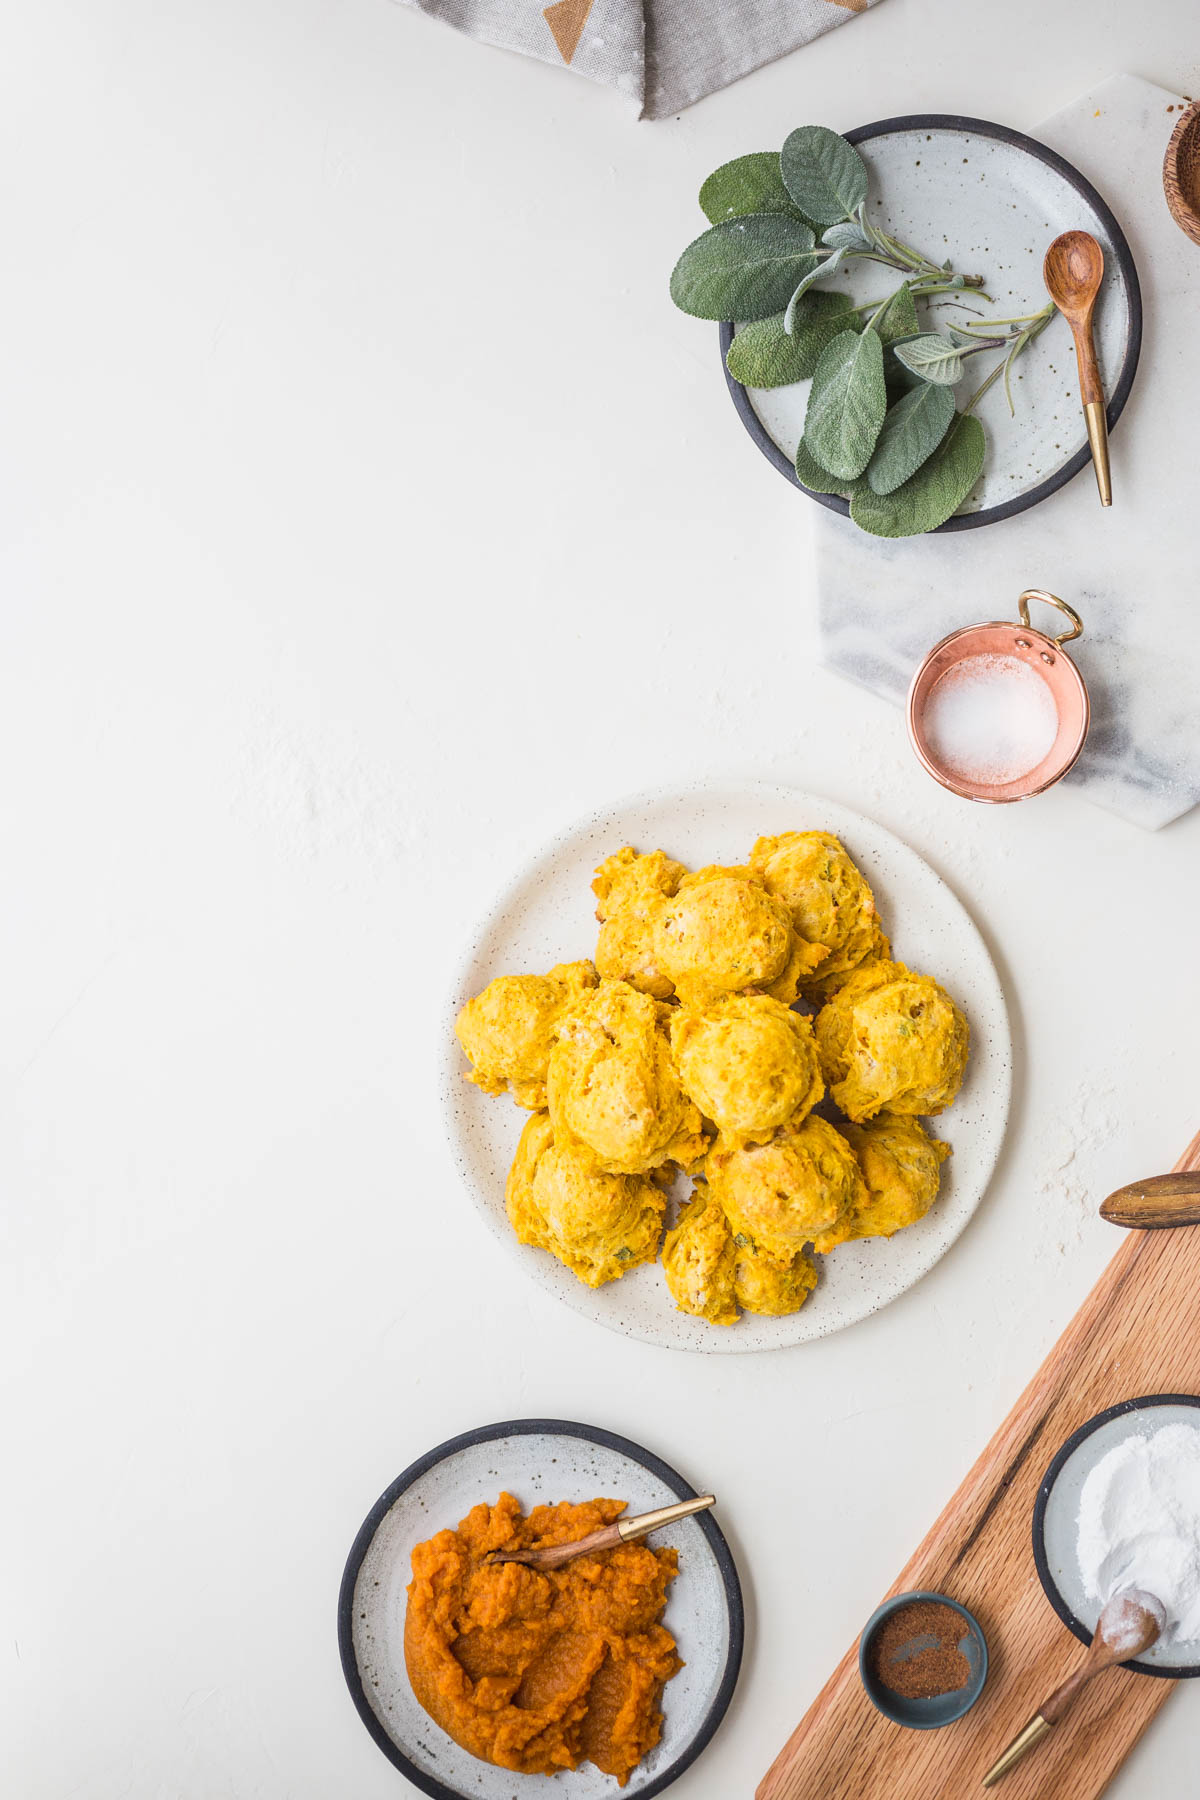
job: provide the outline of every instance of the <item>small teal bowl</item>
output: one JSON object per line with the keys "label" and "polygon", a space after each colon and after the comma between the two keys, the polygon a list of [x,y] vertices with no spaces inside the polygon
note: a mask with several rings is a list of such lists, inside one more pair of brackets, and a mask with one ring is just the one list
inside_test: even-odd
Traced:
{"label": "small teal bowl", "polygon": [[[865,1691],[876,1708],[895,1724],[923,1731],[952,1723],[965,1715],[975,1704],[985,1685],[988,1667],[987,1643],[979,1623],[965,1607],[945,1594],[932,1591],[918,1591],[898,1595],[882,1604],[869,1619],[860,1639],[859,1656],[860,1673]],[[963,1623],[963,1635],[959,1643],[970,1669],[970,1679],[965,1687],[954,1692],[928,1698],[907,1698],[896,1693],[881,1682],[870,1669],[868,1652],[875,1635],[886,1620],[903,1607],[922,1601],[940,1603],[958,1614]]]}

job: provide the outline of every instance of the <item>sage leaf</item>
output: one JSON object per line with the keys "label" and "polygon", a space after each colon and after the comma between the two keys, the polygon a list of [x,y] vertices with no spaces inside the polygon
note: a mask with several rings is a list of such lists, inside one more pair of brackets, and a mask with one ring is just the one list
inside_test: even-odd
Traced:
{"label": "sage leaf", "polygon": [[817,462],[802,437],[797,448],[795,463],[797,477],[803,487],[813,493],[846,495],[849,483],[831,474]]}
{"label": "sage leaf", "polygon": [[822,313],[810,321],[797,326],[792,339],[796,349],[795,366],[801,370],[800,379],[811,378],[825,349],[834,337],[845,331],[861,332],[864,325],[862,317],[854,311],[848,295],[838,293],[828,294],[820,290],[811,290],[801,303],[802,307],[813,301],[837,301],[839,305]]}
{"label": "sage leaf", "polygon": [[727,352],[726,363],[732,377],[747,386],[766,389],[786,385],[812,377],[821,353],[831,338],[843,330],[862,328],[848,294],[812,290],[797,302],[794,333],[785,332],[782,313],[744,326],[737,332]]}
{"label": "sage leaf", "polygon": [[845,258],[846,251],[839,249],[803,277],[792,295],[784,314],[784,330],[790,334],[794,331],[797,304],[813,284],[818,280],[834,274]]}
{"label": "sage leaf", "polygon": [[869,250],[873,247],[870,239],[856,221],[845,221],[828,227],[821,235],[821,243],[826,246],[849,251],[858,251]]}
{"label": "sage leaf", "polygon": [[906,367],[926,381],[952,386],[963,377],[963,352],[961,347],[937,332],[924,332],[895,347],[897,358]]}
{"label": "sage leaf", "polygon": [[863,531],[885,538],[911,537],[934,529],[955,513],[976,483],[984,463],[985,439],[982,426],[972,414],[959,415],[937,449],[902,485],[888,495],[877,495],[867,482],[857,483],[850,497],[851,518]]}
{"label": "sage leaf", "polygon": [[904,394],[924,385],[922,378],[900,363],[896,354],[897,345],[893,344],[885,347],[884,358],[885,379],[890,403]]}
{"label": "sage leaf", "polygon": [[858,153],[846,140],[827,128],[819,126],[805,126],[793,131],[786,140],[779,159],[784,184],[795,205],[805,217],[823,225],[830,225],[849,219],[866,197],[868,189],[867,170]]}
{"label": "sage leaf", "polygon": [[901,338],[918,335],[919,327],[914,298],[907,284],[903,284],[889,298],[878,312],[873,324],[885,345],[891,345]]}
{"label": "sage leaf", "polygon": [[866,472],[866,480],[876,495],[890,494],[911,476],[932,453],[946,435],[955,414],[953,392],[947,387],[923,382],[889,409]]}
{"label": "sage leaf", "polygon": [[670,290],[675,304],[686,313],[709,320],[759,320],[784,309],[799,280],[817,265],[813,231],[796,217],[766,212],[737,217],[713,226],[684,251],[671,275]]}
{"label": "sage leaf", "polygon": [[827,344],[816,365],[806,413],[803,436],[817,461],[834,475],[848,481],[858,478],[869,462],[888,407],[883,370],[883,348],[878,334],[870,327],[857,334],[850,330],[842,331]]}
{"label": "sage leaf", "polygon": [[700,190],[699,203],[706,217],[714,224],[728,219],[753,213],[795,213],[795,208],[781,177],[779,153],[772,151],[745,155],[722,165],[707,177]]}

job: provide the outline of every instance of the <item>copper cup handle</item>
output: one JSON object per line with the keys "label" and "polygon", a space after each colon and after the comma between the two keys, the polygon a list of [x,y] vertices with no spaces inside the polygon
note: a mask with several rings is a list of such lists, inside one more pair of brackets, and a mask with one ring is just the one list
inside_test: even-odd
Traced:
{"label": "copper cup handle", "polygon": [[1059,635],[1052,640],[1057,647],[1082,636],[1084,628],[1081,618],[1070,605],[1057,596],[1045,590],[1029,589],[1022,593],[1019,600],[1020,622],[1024,627],[1032,629],[1028,603],[1032,600],[1039,600],[1060,611],[1071,623],[1071,629]]}

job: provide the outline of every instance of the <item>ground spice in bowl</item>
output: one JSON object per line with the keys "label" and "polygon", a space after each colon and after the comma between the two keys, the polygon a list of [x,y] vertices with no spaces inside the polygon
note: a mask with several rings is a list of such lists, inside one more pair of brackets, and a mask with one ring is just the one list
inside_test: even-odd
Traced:
{"label": "ground spice in bowl", "polygon": [[972,1677],[971,1667],[959,1644],[967,1632],[963,1618],[953,1608],[935,1601],[918,1600],[901,1607],[884,1619],[872,1637],[866,1654],[870,1670],[877,1680],[894,1694],[911,1699],[933,1698],[965,1689]]}

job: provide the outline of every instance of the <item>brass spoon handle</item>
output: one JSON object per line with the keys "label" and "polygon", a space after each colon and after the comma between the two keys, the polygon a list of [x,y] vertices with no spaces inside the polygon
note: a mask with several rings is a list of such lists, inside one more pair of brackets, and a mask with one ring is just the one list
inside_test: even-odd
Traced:
{"label": "brass spoon handle", "polygon": [[569,1543],[526,1550],[492,1552],[485,1560],[490,1563],[518,1562],[540,1570],[556,1569],[581,1556],[614,1548],[619,1544],[636,1540],[661,1527],[709,1508],[716,1503],[712,1494],[677,1503],[612,1523]]}
{"label": "brass spoon handle", "polygon": [[1200,1172],[1180,1171],[1129,1184],[1110,1195],[1100,1207],[1101,1216],[1110,1222],[1126,1228],[1161,1229],[1200,1222]]}
{"label": "brass spoon handle", "polygon": [[994,1785],[1020,1760],[1041,1741],[1066,1713],[1088,1681],[1109,1664],[1085,1659],[1084,1663],[1055,1690],[1009,1745],[985,1776],[983,1782],[985,1788]]}
{"label": "brass spoon handle", "polygon": [[1041,1741],[1052,1728],[1048,1720],[1039,1713],[1034,1715],[1011,1742],[984,1777],[983,1786],[988,1788],[994,1785],[1020,1761],[1028,1751]]}
{"label": "brass spoon handle", "polygon": [[1105,507],[1112,504],[1111,474],[1109,458],[1105,404],[1094,344],[1091,312],[1083,318],[1070,317],[1068,321],[1073,334],[1085,423],[1101,502]]}
{"label": "brass spoon handle", "polygon": [[630,1518],[617,1521],[616,1528],[622,1541],[627,1542],[637,1539],[658,1528],[712,1507],[715,1503],[715,1496],[710,1494],[673,1504]]}

